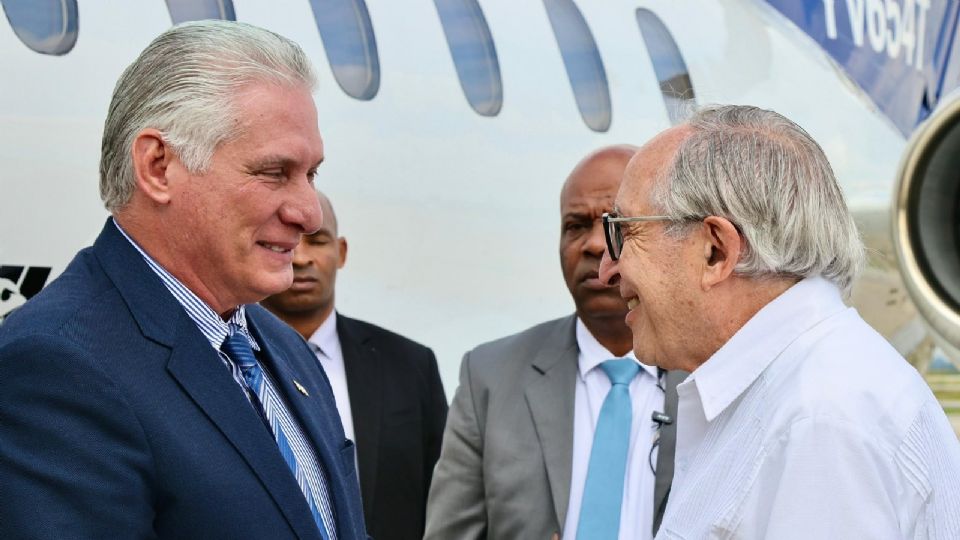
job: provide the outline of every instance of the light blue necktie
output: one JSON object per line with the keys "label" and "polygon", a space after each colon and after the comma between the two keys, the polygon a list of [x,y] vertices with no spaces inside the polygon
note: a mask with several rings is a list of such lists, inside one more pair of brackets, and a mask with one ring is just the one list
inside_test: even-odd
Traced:
{"label": "light blue necktie", "polygon": [[614,359],[603,362],[600,366],[613,384],[602,405],[594,435],[580,510],[577,532],[577,540],[614,540],[618,539],[623,491],[632,420],[632,409],[629,391],[629,384],[639,371],[639,366],[633,359]]}
{"label": "light blue necktie", "polygon": [[275,394],[268,392],[263,370],[257,360],[247,339],[242,333],[233,331],[224,341],[221,349],[239,366],[247,386],[257,395],[253,404],[263,420],[273,433],[281,454],[294,477],[300,485],[315,521],[324,540],[329,540],[329,535],[323,522],[321,514],[308,484],[299,480],[304,476],[300,473],[300,467],[283,427],[277,416],[277,408],[285,406]]}

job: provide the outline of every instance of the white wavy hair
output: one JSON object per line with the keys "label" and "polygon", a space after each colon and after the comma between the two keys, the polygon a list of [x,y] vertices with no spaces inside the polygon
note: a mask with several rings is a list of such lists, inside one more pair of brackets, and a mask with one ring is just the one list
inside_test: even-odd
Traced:
{"label": "white wavy hair", "polygon": [[686,123],[693,131],[680,145],[673,160],[652,192],[652,205],[677,220],[668,227],[668,234],[675,237],[684,235],[691,223],[709,216],[720,216],[732,221],[745,240],[746,248],[735,268],[737,274],[751,277],[778,276],[801,278],[819,275],[831,281],[847,294],[864,264],[864,249],[860,236],[831,167],[822,149],[804,129],[778,113],[750,106],[711,106],[695,111]]}
{"label": "white wavy hair", "polygon": [[232,97],[244,86],[257,82],[269,82],[284,85],[301,85],[312,91],[317,79],[308,58],[297,44],[272,32],[247,24],[229,21],[206,20],[174,26],[156,38],[122,74],[115,88],[104,127],[100,167],[100,195],[107,209],[112,212],[123,208],[130,200],[135,188],[134,170],[131,156],[133,141],[139,132],[147,128],[157,129],[189,171],[197,175],[206,171],[217,145],[237,135],[237,111],[233,108]]}

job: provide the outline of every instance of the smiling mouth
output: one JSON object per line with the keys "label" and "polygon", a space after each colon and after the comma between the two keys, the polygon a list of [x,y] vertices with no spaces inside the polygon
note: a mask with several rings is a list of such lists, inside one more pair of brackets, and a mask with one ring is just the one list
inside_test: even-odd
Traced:
{"label": "smiling mouth", "polygon": [[258,245],[276,253],[284,254],[293,250],[279,245],[262,242],[257,242]]}

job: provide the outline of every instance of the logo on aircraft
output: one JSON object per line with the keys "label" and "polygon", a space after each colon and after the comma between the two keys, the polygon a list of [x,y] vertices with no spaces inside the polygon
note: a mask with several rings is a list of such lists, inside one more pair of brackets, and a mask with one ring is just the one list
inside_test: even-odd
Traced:
{"label": "logo on aircraft", "polygon": [[0,266],[0,325],[3,319],[40,291],[46,283],[51,271],[51,267]]}
{"label": "logo on aircraft", "polygon": [[958,86],[960,80],[953,65],[960,61],[960,42],[955,37],[959,22],[955,1],[941,0],[765,0],[815,41],[868,96],[906,137],[934,110],[940,98]]}

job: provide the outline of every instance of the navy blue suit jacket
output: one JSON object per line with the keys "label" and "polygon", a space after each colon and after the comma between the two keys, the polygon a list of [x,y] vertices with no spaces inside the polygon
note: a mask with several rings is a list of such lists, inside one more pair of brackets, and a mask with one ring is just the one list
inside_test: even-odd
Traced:
{"label": "navy blue suit jacket", "polygon": [[[302,493],[279,452],[275,441],[214,349],[136,251],[109,220],[93,246],[80,252],[60,277],[0,325],[0,538],[278,538],[317,539],[321,538]],[[307,345],[296,333],[257,305],[247,306],[248,325],[264,352],[262,359],[327,472],[340,540],[366,538],[352,443],[345,439],[328,381]],[[309,397],[296,390],[294,379],[308,391]]]}

